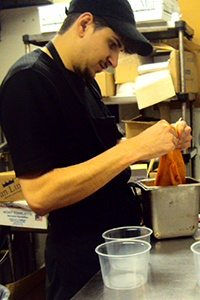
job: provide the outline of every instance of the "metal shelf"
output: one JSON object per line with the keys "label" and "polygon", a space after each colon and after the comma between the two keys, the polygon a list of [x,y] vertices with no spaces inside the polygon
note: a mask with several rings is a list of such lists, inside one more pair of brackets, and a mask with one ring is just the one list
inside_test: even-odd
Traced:
{"label": "metal shelf", "polygon": [[[179,32],[180,30],[184,31],[184,35],[189,39],[192,39],[194,34],[194,30],[184,21],[180,20],[181,21],[175,21],[174,26],[170,25],[169,26],[167,22],[166,25],[158,26],[140,26],[138,25],[137,29],[148,39],[152,41],[155,40],[161,39],[176,38],[179,36]],[[31,44],[39,46],[43,46],[50,40],[55,36],[56,32],[50,32],[46,33],[31,35],[23,35],[22,39],[25,44]]]}
{"label": "metal shelf", "polygon": [[56,35],[56,32],[49,32],[47,33],[38,34],[32,35],[27,35],[27,34],[22,36],[22,39],[25,45],[29,45],[32,44],[38,46],[43,46],[49,41]]}
{"label": "metal shelf", "polygon": [[168,23],[165,24],[167,25],[159,26],[137,27],[140,32],[149,40],[151,41],[155,40],[164,39],[176,38],[179,37],[179,32],[180,30],[183,31],[185,36],[190,40],[192,39],[194,34],[194,30],[184,21],[180,20],[175,22],[174,25],[168,25]]}
{"label": "metal shelf", "polygon": [[[106,105],[114,105],[118,104],[119,105],[128,104],[132,104],[137,103],[137,100],[136,95],[129,96],[125,96],[125,95],[123,96],[115,96],[103,97],[103,100]],[[165,102],[192,102],[195,100],[196,94],[192,93],[188,93],[187,92],[186,97],[181,98],[180,95],[181,94],[178,94],[172,98],[162,101]]]}
{"label": "metal shelf", "polygon": [[184,162],[187,163],[197,155],[198,151],[199,150],[195,147],[191,147],[186,150],[184,150],[183,155]]}

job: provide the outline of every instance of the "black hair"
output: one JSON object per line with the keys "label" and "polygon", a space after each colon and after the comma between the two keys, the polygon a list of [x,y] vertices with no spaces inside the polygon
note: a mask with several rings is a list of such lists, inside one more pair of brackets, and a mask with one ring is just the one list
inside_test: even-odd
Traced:
{"label": "black hair", "polygon": [[81,14],[79,13],[72,13],[74,14],[69,14],[64,20],[58,32],[58,34],[62,34],[61,35],[65,33],[73,24],[78,18]]}
{"label": "black hair", "polygon": [[[81,14],[82,13],[72,13],[67,16],[63,22],[63,25],[62,23],[61,27],[58,32],[60,34],[64,34],[73,24],[78,18]],[[108,27],[108,25],[104,20],[103,18],[99,17],[93,15],[94,29],[95,30],[100,29],[104,27]]]}

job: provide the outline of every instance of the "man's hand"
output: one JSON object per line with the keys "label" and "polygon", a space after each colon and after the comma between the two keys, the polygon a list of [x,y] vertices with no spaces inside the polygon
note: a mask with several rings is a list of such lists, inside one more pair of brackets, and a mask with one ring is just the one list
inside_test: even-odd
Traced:
{"label": "man's hand", "polygon": [[176,147],[177,148],[181,150],[187,149],[190,145],[190,143],[192,138],[191,133],[191,127],[187,125],[185,121],[180,121],[179,123],[178,121],[177,127],[178,139],[178,143]]}
{"label": "man's hand", "polygon": [[191,128],[187,125],[185,121],[180,121],[177,126],[177,129],[166,121],[163,120],[158,122],[154,125],[150,127],[134,138],[136,144],[138,143],[140,151],[141,156],[141,160],[154,158],[159,157],[177,148],[181,150],[188,148],[190,146],[190,142],[192,138],[191,134]]}

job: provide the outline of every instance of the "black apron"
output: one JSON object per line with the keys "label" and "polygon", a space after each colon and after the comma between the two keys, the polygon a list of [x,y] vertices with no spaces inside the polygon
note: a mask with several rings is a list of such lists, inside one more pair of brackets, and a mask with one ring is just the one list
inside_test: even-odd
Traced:
{"label": "black apron", "polygon": [[73,91],[79,101],[82,105],[85,112],[92,128],[95,133],[96,137],[99,141],[99,145],[102,147],[102,151],[104,151],[116,144],[116,125],[114,116],[110,115],[109,111],[103,103],[101,95],[97,87],[91,80],[91,82],[85,81],[86,85],[93,95],[99,107],[103,111],[103,116],[100,118],[95,118],[95,116],[92,116],[92,112],[90,107],[87,101],[80,95],[74,82],[68,73],[59,55],[52,42],[50,41],[46,46],[54,59],[61,72],[66,80],[70,85],[70,87]]}
{"label": "black apron", "polygon": [[[141,210],[139,202],[135,198],[127,182],[130,176],[130,170],[127,168],[104,187],[89,197],[68,207],[60,209],[50,213],[48,234],[45,253],[47,276],[46,286],[47,288],[47,300],[69,300],[99,269],[99,263],[98,258],[94,250],[97,245],[103,242],[101,235],[106,230],[112,227],[131,225],[139,225],[141,220]],[[93,94],[105,117],[95,118],[92,114],[91,108],[85,100],[81,98],[74,84],[66,70],[52,42],[48,42],[47,47],[60,70],[83,106],[99,144],[102,152],[108,149],[116,144],[116,126],[114,117],[110,115],[102,101],[97,88],[92,83],[86,83],[92,94]],[[114,199],[117,197],[123,200],[118,202],[104,200],[107,199]]]}

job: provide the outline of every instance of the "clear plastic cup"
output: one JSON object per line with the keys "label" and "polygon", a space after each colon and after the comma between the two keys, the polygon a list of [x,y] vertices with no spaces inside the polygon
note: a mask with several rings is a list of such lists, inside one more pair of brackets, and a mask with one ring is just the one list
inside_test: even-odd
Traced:
{"label": "clear plastic cup", "polygon": [[103,281],[105,286],[112,289],[120,290],[133,289],[143,285],[147,282],[148,272],[148,264],[151,245],[145,241],[140,240],[136,240],[130,241],[124,240],[126,241],[116,241],[106,242],[96,247],[95,251],[98,255],[100,264]]}
{"label": "clear plastic cup", "polygon": [[121,227],[115,228],[105,231],[102,235],[103,239],[104,237],[105,242],[119,240],[134,240],[143,240],[149,243],[150,243],[151,234],[153,233],[152,229],[142,226],[127,226],[125,227]]}
{"label": "clear plastic cup", "polygon": [[200,286],[200,241],[196,241],[198,242],[193,243],[190,248],[193,253],[195,268],[197,280],[198,285]]}

